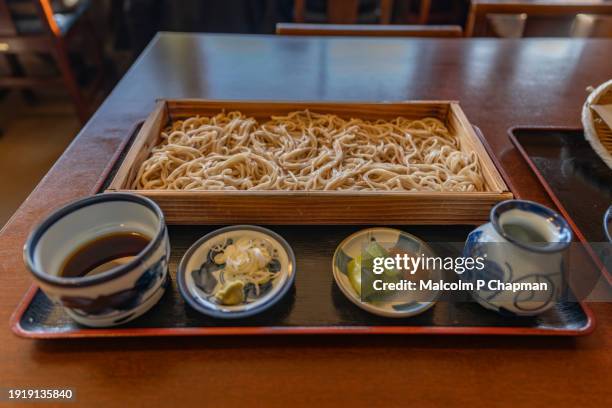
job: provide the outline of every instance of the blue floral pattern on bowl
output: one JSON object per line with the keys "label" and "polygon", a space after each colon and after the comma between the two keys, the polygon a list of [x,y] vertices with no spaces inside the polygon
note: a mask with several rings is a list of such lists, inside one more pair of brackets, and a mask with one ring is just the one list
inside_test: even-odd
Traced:
{"label": "blue floral pattern on bowl", "polygon": [[[204,236],[191,246],[181,260],[177,274],[177,281],[181,295],[190,306],[199,312],[211,317],[228,319],[245,318],[264,311],[271,307],[282,299],[293,285],[295,278],[295,256],[289,244],[280,236],[272,231],[262,227],[246,225],[238,225],[218,229]],[[215,296],[215,290],[225,283],[224,264],[217,264],[214,260],[222,247],[229,245],[235,240],[246,235],[255,237],[264,241],[272,247],[274,253],[267,269],[275,275],[269,282],[259,286],[259,292],[250,282],[243,287],[244,300],[234,305],[222,305]]]}

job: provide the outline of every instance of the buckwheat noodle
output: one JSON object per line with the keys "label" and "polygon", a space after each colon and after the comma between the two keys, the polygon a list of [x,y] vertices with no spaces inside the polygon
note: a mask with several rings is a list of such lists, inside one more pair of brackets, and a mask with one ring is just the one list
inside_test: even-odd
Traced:
{"label": "buckwheat noodle", "polygon": [[162,132],[162,142],[153,149],[149,158],[142,163],[134,183],[134,189],[162,190],[280,190],[303,191],[338,190],[364,191],[483,191],[484,183],[476,154],[461,152],[459,140],[451,134],[442,122],[434,118],[411,120],[400,117],[390,121],[345,120],[335,115],[314,113],[306,110],[293,112],[285,116],[272,116],[270,120],[260,124],[255,119],[238,112],[221,113],[213,117],[194,117],[174,123]]}

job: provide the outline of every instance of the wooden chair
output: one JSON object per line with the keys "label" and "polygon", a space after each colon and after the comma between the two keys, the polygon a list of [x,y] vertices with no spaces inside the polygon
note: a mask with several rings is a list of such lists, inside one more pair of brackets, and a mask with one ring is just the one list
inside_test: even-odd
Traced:
{"label": "wooden chair", "polygon": [[[0,77],[0,88],[35,89],[41,87],[64,86],[68,92],[76,109],[79,118],[84,124],[93,110],[92,101],[102,87],[105,73],[103,53],[101,44],[97,39],[91,25],[84,15],[90,4],[90,0],[81,0],[75,7],[64,12],[54,12],[50,0],[0,0],[0,53],[5,57],[10,71],[9,76]],[[84,48],[94,51],[93,59],[97,69],[97,74],[91,82],[91,95],[86,95],[83,91],[69,57],[69,42],[76,39],[76,35],[80,35],[79,39],[90,43]],[[61,77],[48,77],[28,76],[19,59],[19,55],[27,53],[50,55],[57,67]],[[32,11],[33,15],[25,11]]]}
{"label": "wooden chair", "polygon": [[527,0],[471,0],[471,6],[466,25],[465,35],[468,37],[475,36],[486,36],[489,29],[488,24],[487,16],[491,14],[508,14],[519,15],[523,13],[527,15],[528,22],[537,17],[538,21],[549,20],[570,21],[579,13],[589,13],[601,15],[607,15],[612,14],[612,2],[608,2],[600,0],[588,0],[580,2],[572,0],[556,0],[548,2],[542,1],[535,2]]}
{"label": "wooden chair", "polygon": [[436,25],[361,25],[339,24],[307,24],[285,23],[278,23],[276,26],[276,33],[282,35],[311,36],[364,36],[387,37],[435,37],[458,38],[464,36],[460,26],[446,25],[434,26]]}
{"label": "wooden chair", "polygon": [[[357,23],[358,19],[359,0],[327,0],[327,23],[336,24],[353,24]],[[379,0],[379,22],[382,24],[390,24],[393,7],[393,0]],[[294,21],[297,23],[304,23],[306,20],[306,4],[307,0],[294,0]]]}
{"label": "wooden chair", "polygon": [[524,36],[525,29],[527,18],[527,14],[523,13],[519,14],[501,14],[491,13],[486,16],[487,26],[487,34],[490,32],[494,37],[505,38],[520,38]]}
{"label": "wooden chair", "polygon": [[418,22],[420,24],[426,24],[428,23],[431,7],[431,0],[421,0],[420,3],[420,8]]}
{"label": "wooden chair", "polygon": [[572,26],[571,33],[571,37],[609,38],[612,38],[612,16],[606,15],[578,14],[575,19]]}

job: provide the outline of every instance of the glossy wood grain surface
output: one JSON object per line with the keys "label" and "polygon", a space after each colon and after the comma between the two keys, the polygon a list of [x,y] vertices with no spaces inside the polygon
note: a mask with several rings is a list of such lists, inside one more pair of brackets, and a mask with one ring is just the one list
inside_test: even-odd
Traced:
{"label": "glossy wood grain surface", "polygon": [[[472,122],[480,127],[511,181],[524,197],[550,204],[536,179],[508,139],[507,127],[522,124],[577,126],[586,86],[598,84],[612,77],[611,40],[489,40],[293,38],[272,37],[164,35],[158,38],[133,67],[75,141],[7,225],[0,236],[0,320],[6,321],[31,281],[22,264],[21,248],[29,230],[55,207],[96,190],[110,162],[132,130],[153,109],[156,98],[180,98],[322,100],[380,100],[435,99],[458,100]],[[77,390],[77,399],[88,406],[146,406],[231,405],[335,405],[438,406],[442,405],[551,407],[610,405],[611,387],[612,305],[593,304],[599,326],[592,335],[577,339],[549,338],[435,337],[305,337],[128,339],[48,342],[17,339],[6,326],[0,333],[0,386],[70,386]]]}

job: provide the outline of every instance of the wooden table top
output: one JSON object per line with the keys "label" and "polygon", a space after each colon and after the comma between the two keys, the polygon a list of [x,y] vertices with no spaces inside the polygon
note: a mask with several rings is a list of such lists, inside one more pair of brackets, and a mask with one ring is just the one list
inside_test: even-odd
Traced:
{"label": "wooden table top", "polygon": [[[550,204],[536,180],[508,139],[507,128],[516,125],[541,125],[580,126],[580,108],[587,95],[585,89],[612,77],[611,40],[530,39],[526,40],[466,39],[363,39],[164,34],[154,40],[72,144],[2,231],[0,237],[0,320],[5,322],[32,281],[22,263],[21,248],[31,227],[53,209],[70,200],[88,195],[131,128],[152,110],[156,98],[275,99],[388,101],[412,99],[458,99],[470,120],[481,128],[495,153],[523,197]],[[604,406],[612,404],[610,369],[612,365],[612,304],[593,304],[599,326],[592,335],[582,338],[326,336],[295,337],[110,339],[79,341],[33,341],[16,338],[7,327],[0,332],[0,387],[65,386],[75,388],[78,401],[93,406],[121,402],[127,406],[161,406],[163,401],[174,401],[177,407],[189,402],[207,406],[245,403],[275,405],[290,401],[295,404],[377,404],[422,406],[463,403],[473,406]]]}

